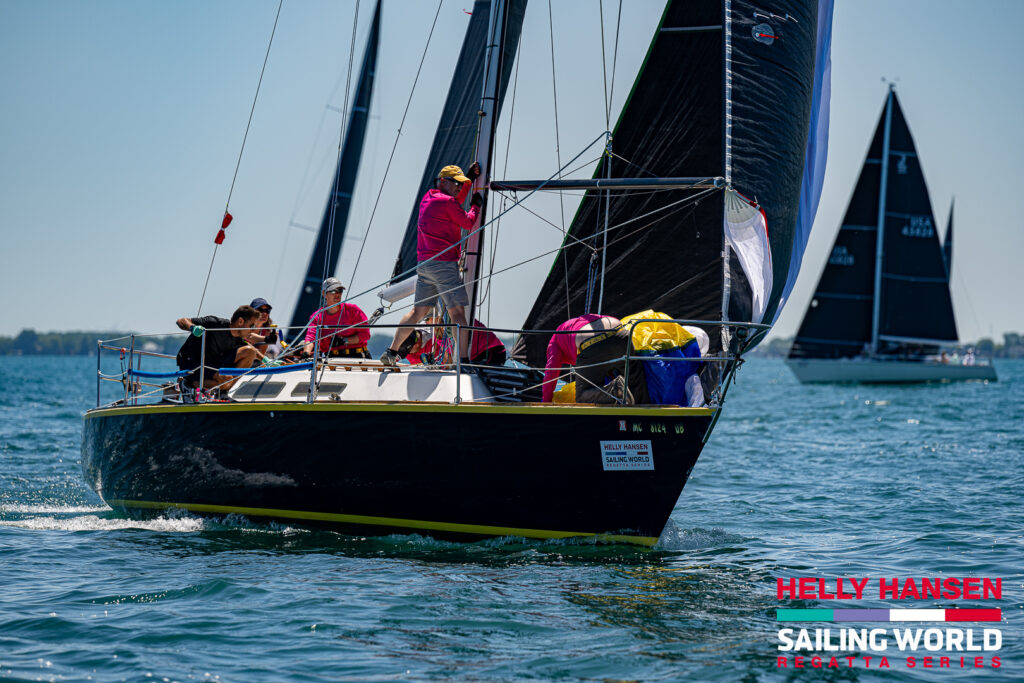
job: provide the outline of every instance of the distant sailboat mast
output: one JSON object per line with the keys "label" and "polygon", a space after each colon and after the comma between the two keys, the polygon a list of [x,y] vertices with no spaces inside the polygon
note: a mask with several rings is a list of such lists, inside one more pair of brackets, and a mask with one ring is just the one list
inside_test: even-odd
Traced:
{"label": "distant sailboat mast", "polygon": [[890,84],[886,105],[885,122],[881,163],[881,174],[876,237],[876,253],[875,264],[871,348],[872,355],[877,353],[879,348],[879,323],[881,307],[881,295],[883,260],[884,230],[886,214],[885,210],[886,204],[891,130],[893,95],[894,86]]}
{"label": "distant sailboat mast", "polygon": [[365,140],[379,44],[381,8],[378,0],[374,13],[355,96],[349,116],[348,127],[315,244],[292,316],[290,326],[294,328],[301,328],[309,319],[310,314],[320,306],[321,291],[320,286],[323,278],[331,276],[336,270],[345,234],[356,178]]}
{"label": "distant sailboat mast", "polygon": [[943,244],[943,258],[946,271],[946,275],[947,283],[951,282],[952,264],[953,230],[953,215],[955,199],[951,201],[947,225],[947,227]]}

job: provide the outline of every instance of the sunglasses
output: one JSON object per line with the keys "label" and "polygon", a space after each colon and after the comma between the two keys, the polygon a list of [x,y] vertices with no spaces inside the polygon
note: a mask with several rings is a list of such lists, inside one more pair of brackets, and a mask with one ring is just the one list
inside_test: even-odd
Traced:
{"label": "sunglasses", "polygon": [[271,309],[267,308],[259,308],[261,309],[257,309],[260,313],[269,315],[271,311]]}

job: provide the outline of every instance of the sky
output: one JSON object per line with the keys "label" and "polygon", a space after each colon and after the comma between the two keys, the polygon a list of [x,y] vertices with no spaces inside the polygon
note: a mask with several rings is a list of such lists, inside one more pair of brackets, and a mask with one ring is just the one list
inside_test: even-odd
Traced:
{"label": "sky", "polygon": [[[196,314],[213,254],[213,240],[229,197],[234,220],[215,258],[202,312],[225,316],[257,295],[272,301],[278,321],[289,319],[328,192],[338,147],[353,26],[357,72],[373,7],[366,1],[340,0],[284,0],[254,109],[253,100],[278,7],[278,0],[0,0],[0,292],[0,336],[22,330],[128,330],[156,334],[175,332],[174,319]],[[938,225],[944,230],[951,199],[956,197],[953,299],[962,340],[1024,330],[1024,297],[1011,290],[1024,248],[1024,226],[1015,211],[1024,153],[1024,59],[1019,48],[1024,4],[1015,0],[966,3],[941,0],[837,0],[833,25],[830,142],[824,192],[796,288],[772,335],[794,335],[838,229],[883,104],[888,80],[893,80],[916,142]],[[391,271],[465,31],[472,0],[419,0],[385,0],[379,64],[367,140],[338,275],[367,313],[379,305],[374,293]],[[577,154],[587,176],[599,151],[587,147],[606,128],[599,0],[559,0],[549,3],[531,0],[524,25],[516,85],[510,87],[499,128],[494,177],[544,178]],[[624,0],[613,70],[618,1],[604,0],[604,31],[612,122],[623,104],[664,4],[653,0]],[[527,215],[503,224],[498,239],[497,270],[558,247],[562,214],[570,221],[576,206],[551,194],[529,205],[556,226]],[[497,327],[520,327],[554,258],[551,254],[497,276],[482,319]]]}

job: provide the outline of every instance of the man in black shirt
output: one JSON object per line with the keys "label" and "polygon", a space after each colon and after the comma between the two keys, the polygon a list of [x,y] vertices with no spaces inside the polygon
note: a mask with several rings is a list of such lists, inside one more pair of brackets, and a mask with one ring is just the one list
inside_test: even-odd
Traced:
{"label": "man in black shirt", "polygon": [[[229,320],[215,316],[177,319],[178,328],[192,332],[177,354],[177,364],[180,370],[191,371],[185,380],[188,387],[197,387],[199,383],[200,365],[205,365],[204,388],[218,387],[224,391],[228,390],[237,379],[220,375],[215,371],[221,367],[250,368],[257,356],[257,350],[246,341],[259,319],[259,313],[250,306],[240,306]],[[205,364],[201,360],[203,356],[203,345],[205,345]]]}

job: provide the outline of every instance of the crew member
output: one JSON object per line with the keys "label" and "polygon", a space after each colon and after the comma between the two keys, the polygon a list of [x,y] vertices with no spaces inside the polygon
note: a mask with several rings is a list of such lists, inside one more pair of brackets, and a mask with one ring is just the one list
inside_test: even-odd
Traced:
{"label": "crew member", "polygon": [[250,368],[259,354],[255,347],[246,341],[259,319],[259,313],[250,306],[243,306],[236,309],[230,320],[214,316],[190,318],[179,318],[175,323],[179,328],[191,332],[179,351],[176,358],[179,369],[190,371],[185,380],[186,386],[193,388],[199,386],[200,366],[205,364],[204,389],[217,387],[226,392],[238,378],[219,375],[217,371],[220,367]]}
{"label": "crew member", "polygon": [[[480,171],[479,164],[474,162],[464,176],[461,167],[450,165],[442,168],[435,183],[436,187],[428,190],[421,200],[418,222],[417,257],[417,278],[414,307],[401,319],[392,344],[379,359],[386,365],[395,365],[402,356],[400,350],[402,343],[412,331],[411,325],[419,322],[431,311],[440,296],[453,323],[466,326],[465,307],[468,303],[468,296],[460,276],[458,266],[461,251],[456,247],[462,238],[462,230],[470,230],[478,217],[483,200],[480,192],[473,194],[470,211],[463,210],[463,203]],[[460,348],[468,361],[469,332],[463,328],[460,337]]]}
{"label": "crew member", "polygon": [[311,317],[306,330],[304,354],[312,355],[317,326],[325,326],[320,332],[319,352],[335,356],[359,358],[370,358],[367,347],[371,334],[367,327],[352,328],[367,322],[367,317],[360,307],[352,303],[341,303],[344,287],[338,279],[332,277],[326,279],[321,286],[327,308],[316,312]]}
{"label": "crew member", "polygon": [[591,336],[580,344],[577,359],[576,378],[576,403],[607,403],[650,404],[645,372],[641,361],[634,360],[629,370],[627,387],[625,355],[636,355],[631,338],[630,327],[626,324]]}
{"label": "crew member", "polygon": [[250,306],[260,314],[254,333],[250,335],[249,340],[262,355],[273,358],[280,354],[283,347],[283,338],[276,325],[270,317],[272,307],[266,299],[259,297],[251,301]]}
{"label": "crew member", "polygon": [[547,351],[542,398],[542,402],[551,402],[557,380],[563,365],[576,365],[580,344],[595,335],[620,326],[620,321],[615,317],[592,314],[585,315],[570,319],[558,326],[547,347]]}

